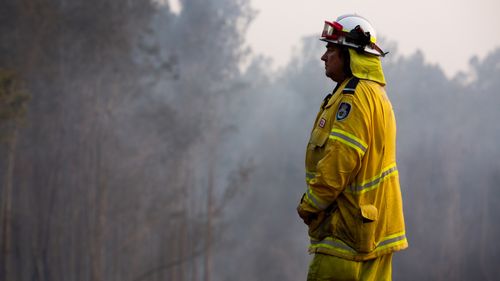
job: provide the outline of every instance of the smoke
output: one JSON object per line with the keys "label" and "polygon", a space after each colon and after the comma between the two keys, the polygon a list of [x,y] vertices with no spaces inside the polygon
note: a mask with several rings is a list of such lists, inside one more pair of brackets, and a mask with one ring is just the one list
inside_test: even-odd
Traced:
{"label": "smoke", "polygon": [[[88,1],[7,1],[1,14],[0,67],[16,71],[32,98],[27,105],[25,125],[19,125],[12,145],[0,145],[0,180],[2,229],[0,280],[305,280],[308,262],[306,230],[294,210],[305,188],[303,161],[310,128],[323,97],[335,87],[325,76],[319,59],[325,46],[313,37],[305,38],[287,67],[273,72],[268,57],[251,56],[243,37],[255,13],[244,0],[205,1],[183,0],[176,11],[172,2]],[[498,274],[499,248],[493,241],[500,233],[495,221],[499,214],[497,185],[500,169],[496,144],[500,136],[498,84],[500,57],[499,48],[482,60],[472,58],[469,71],[448,80],[439,66],[426,64],[422,52],[403,57],[393,51],[384,63],[389,93],[398,121],[398,159],[410,248],[394,256],[394,276],[396,280],[493,280]],[[246,71],[240,70],[243,61],[250,61]],[[397,50],[397,43],[387,42],[391,50]]]}
{"label": "smoke", "polygon": [[[499,151],[494,147],[500,136],[497,105],[500,101],[497,78],[500,73],[498,66],[500,49],[495,49],[483,61],[472,60],[469,71],[451,79],[447,78],[439,66],[426,64],[421,51],[406,57],[393,53],[383,62],[388,84],[387,89],[398,120],[398,160],[410,248],[394,256],[394,280],[466,280],[478,278],[492,281],[498,273],[499,249],[490,243],[500,232],[495,222],[500,210],[495,203],[500,194],[495,188],[500,167],[498,163]],[[307,240],[305,228],[295,214],[295,206],[305,188],[303,176],[303,154],[310,128],[323,97],[334,85],[328,83],[319,60],[323,48],[313,37],[304,39],[302,48],[286,68],[274,75],[278,78],[253,93],[255,103],[250,103],[248,115],[254,116],[246,123],[244,138],[252,138],[254,144],[249,153],[258,157],[257,170],[251,183],[254,192],[246,195],[240,217],[229,232],[235,236],[240,246],[224,250],[221,264],[226,264],[230,258],[236,256],[243,261],[235,272],[227,273],[227,267],[221,268],[221,280],[231,280],[230,276],[242,271],[251,280],[304,280],[307,269]],[[387,42],[393,49],[397,49],[397,43]]]}

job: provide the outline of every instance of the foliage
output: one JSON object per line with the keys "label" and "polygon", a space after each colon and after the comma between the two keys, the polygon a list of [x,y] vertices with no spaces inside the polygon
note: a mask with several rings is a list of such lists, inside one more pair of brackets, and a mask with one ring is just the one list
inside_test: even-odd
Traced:
{"label": "foliage", "polygon": [[[496,147],[500,138],[498,81],[500,49],[496,49],[483,60],[472,59],[469,72],[458,78],[447,78],[439,66],[427,64],[421,51],[409,56],[389,57],[383,66],[388,81],[387,90],[395,111],[398,123],[398,167],[403,194],[409,249],[394,256],[394,279],[399,280],[494,280],[498,274],[499,248],[491,243],[500,233],[495,220],[500,214],[497,202],[499,194],[497,187],[500,154]],[[221,280],[231,280],[231,276],[244,272],[248,280],[305,280],[307,268],[307,233],[294,209],[305,187],[303,177],[303,154],[311,124],[323,97],[335,85],[325,86],[320,59],[323,45],[310,43],[311,37],[275,82],[256,90],[245,114],[254,117],[241,126],[252,138],[248,153],[252,153],[258,168],[251,184],[254,192],[246,195],[241,213],[230,232],[237,241],[260,241],[256,243],[241,243],[238,248],[226,249],[223,256],[238,257],[242,265],[236,271],[222,270]]]}
{"label": "foliage", "polygon": [[26,87],[33,96],[27,116],[27,126],[18,132],[19,149],[11,153],[9,175],[0,175],[12,183],[10,222],[2,221],[2,228],[13,232],[1,237],[13,251],[3,251],[0,261],[0,280],[177,280],[202,278],[206,280],[214,274],[208,261],[212,260],[222,223],[221,213],[226,203],[245,182],[251,169],[250,164],[239,164],[221,170],[218,164],[226,160],[220,145],[232,134],[230,112],[223,112],[224,104],[234,103],[243,87],[239,65],[246,52],[242,46],[244,31],[251,18],[251,11],[245,1],[183,1],[180,14],[173,14],[167,5],[160,5],[145,1],[88,0],[84,1],[7,1],[1,14],[0,64],[21,74],[26,81]]}
{"label": "foliage", "polygon": [[[13,72],[0,72],[0,115],[2,126],[23,118],[28,122],[17,132],[18,150],[12,150],[9,172],[10,189],[11,225],[10,251],[2,251],[0,279],[11,280],[293,280],[304,280],[307,267],[307,234],[294,209],[305,187],[303,176],[303,154],[311,124],[323,97],[334,88],[324,76],[320,58],[324,45],[309,37],[285,69],[271,73],[268,58],[256,57],[244,73],[240,65],[250,54],[243,38],[254,13],[245,0],[182,0],[180,13],[172,13],[168,5],[141,1],[86,0],[30,1],[6,0],[1,15],[0,65],[23,76],[24,86]],[[470,72],[449,80],[438,66],[426,64],[423,53],[389,57],[385,64],[388,89],[398,120],[399,169],[402,182],[410,249],[395,256],[394,279],[415,280],[493,280],[499,273],[497,267],[499,248],[491,243],[500,233],[495,220],[498,216],[498,143],[500,132],[498,120],[499,50],[482,60],[472,59]],[[27,109],[28,93],[33,93]]]}

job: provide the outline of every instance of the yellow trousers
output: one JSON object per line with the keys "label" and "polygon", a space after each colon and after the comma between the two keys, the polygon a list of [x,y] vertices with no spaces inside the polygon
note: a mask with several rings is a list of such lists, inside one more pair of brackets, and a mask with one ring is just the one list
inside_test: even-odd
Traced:
{"label": "yellow trousers", "polygon": [[392,281],[392,253],[370,260],[360,262],[348,260],[325,254],[316,253],[310,264],[307,279],[307,281]]}

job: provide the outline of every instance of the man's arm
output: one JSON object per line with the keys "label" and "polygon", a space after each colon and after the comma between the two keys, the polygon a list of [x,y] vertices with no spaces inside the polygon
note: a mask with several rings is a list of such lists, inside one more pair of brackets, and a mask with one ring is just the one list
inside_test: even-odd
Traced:
{"label": "man's arm", "polygon": [[[369,138],[369,122],[366,112],[363,107],[359,105],[359,100],[352,95],[346,95],[342,100],[337,111],[334,123],[329,137],[327,150],[325,156],[317,164],[316,174],[308,183],[308,187],[306,192],[303,196],[297,210],[300,216],[307,225],[317,217],[319,213],[325,210],[334,203],[337,198],[354,178],[359,170],[363,156],[368,148]],[[347,112],[345,108],[350,108]]]}

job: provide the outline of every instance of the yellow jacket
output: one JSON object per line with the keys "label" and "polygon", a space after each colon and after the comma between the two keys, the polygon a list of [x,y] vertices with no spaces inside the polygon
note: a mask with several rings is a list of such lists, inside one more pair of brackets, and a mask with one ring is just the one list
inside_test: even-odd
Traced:
{"label": "yellow jacket", "polygon": [[326,98],[316,118],[306,152],[306,174],[307,190],[298,207],[299,214],[310,214],[313,222],[308,222],[311,244],[309,249],[311,253],[324,253],[347,259],[360,261],[374,258],[392,252],[407,248],[408,244],[406,239],[398,172],[396,164],[396,125],[392,106],[381,83],[354,77],[337,86],[330,98]]}

